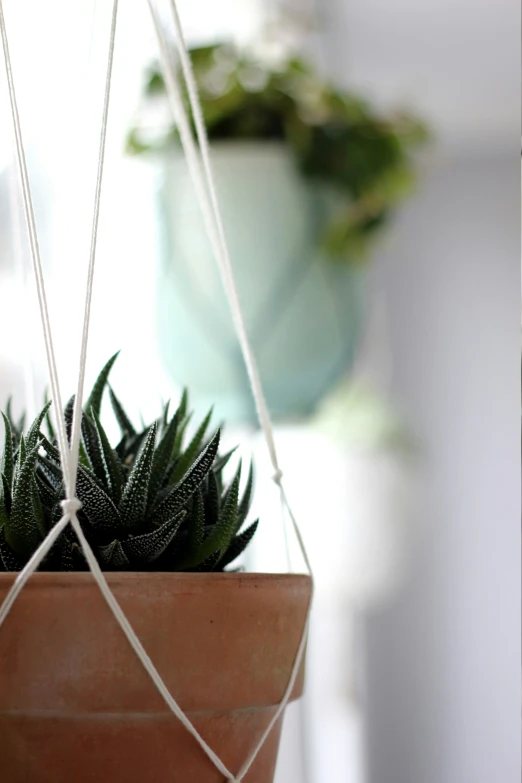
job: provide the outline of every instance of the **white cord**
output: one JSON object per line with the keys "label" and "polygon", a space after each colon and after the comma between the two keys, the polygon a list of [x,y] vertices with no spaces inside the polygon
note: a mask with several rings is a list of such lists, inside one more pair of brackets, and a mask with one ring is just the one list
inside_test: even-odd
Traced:
{"label": "white cord", "polygon": [[[117,0],[113,0],[113,8],[96,185],[78,385],[74,414],[71,447],[68,447],[57,369],[31,194],[11,64],[2,0],[0,0],[0,24],[24,203],[48,362],[52,391],[57,409],[57,433],[67,498],[63,503],[64,514],[17,577],[0,610],[0,626],[25,582],[36,569],[66,525],[70,522],[79,540],[91,571],[108,605],[130,644],[170,709],[196,740],[212,762],[230,783],[241,783],[290,699],[300,668],[305,649],[310,615],[310,605],[289,681],[281,702],[269,724],[237,776],[232,774],[200,735],[171,695],[111,591],[78,521],[77,513],[82,504],[75,498],[75,484],[78,461],[82,403],[89,329],[101,190],[117,16]],[[168,94],[179,126],[182,142],[198,196],[208,234],[217,259],[250,380],[259,420],[265,436],[274,471],[273,479],[280,489],[281,499],[289,514],[306,565],[311,575],[310,563],[301,533],[289,505],[282,483],[282,472],[279,466],[272,427],[255,360],[248,337],[238,296],[221,217],[210,161],[209,149],[196,87],[175,1],[171,1],[181,60],[197,132],[199,152],[193,137],[175,71],[170,61],[167,42],[152,0],[148,0],[161,51]]]}
{"label": "white cord", "polygon": [[70,450],[69,483],[71,487],[75,487],[78,462],[85,377],[94,276],[102,183],[103,179],[104,162],[112,77],[118,7],[118,0],[113,0],[113,5],[105,86],[98,160],[91,239],[84,314],[77,392],[75,399]]}

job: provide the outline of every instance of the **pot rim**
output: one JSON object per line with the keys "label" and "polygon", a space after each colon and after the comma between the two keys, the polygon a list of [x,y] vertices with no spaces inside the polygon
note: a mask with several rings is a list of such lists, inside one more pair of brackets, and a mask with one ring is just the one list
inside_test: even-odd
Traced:
{"label": "pot rim", "polygon": [[[218,573],[208,572],[193,573],[189,572],[166,572],[158,571],[146,572],[123,571],[119,572],[103,572],[108,584],[123,584],[133,581],[155,582],[180,583],[192,583],[196,585],[205,581],[222,582],[226,584],[239,583],[243,586],[257,589],[260,582],[265,586],[294,586],[307,583],[311,586],[312,580],[310,575],[303,573],[279,573],[249,572],[245,573],[223,572]],[[49,586],[66,582],[73,582],[79,585],[87,584],[97,585],[91,572],[78,571],[80,572],[35,572],[29,578],[23,589],[32,584],[36,585]],[[0,573],[0,583],[13,582],[16,578],[19,572],[12,571]]]}

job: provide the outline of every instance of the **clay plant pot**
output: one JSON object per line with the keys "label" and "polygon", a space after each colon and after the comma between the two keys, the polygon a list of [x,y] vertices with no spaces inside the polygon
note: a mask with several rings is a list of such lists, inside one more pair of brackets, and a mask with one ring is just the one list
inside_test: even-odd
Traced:
{"label": "clay plant pot", "polygon": [[[109,610],[90,573],[36,573],[25,586],[0,631],[0,780],[4,783],[224,783],[223,778],[165,704],[148,677]],[[302,633],[311,592],[311,580],[305,575],[116,573],[108,574],[108,583],[173,696],[202,735],[232,772],[237,773],[274,713],[286,689]],[[278,722],[245,779],[245,783],[273,783],[282,720]],[[4,599],[15,575],[0,573],[0,602]],[[303,674],[301,670],[291,698],[296,699],[302,694]]]}

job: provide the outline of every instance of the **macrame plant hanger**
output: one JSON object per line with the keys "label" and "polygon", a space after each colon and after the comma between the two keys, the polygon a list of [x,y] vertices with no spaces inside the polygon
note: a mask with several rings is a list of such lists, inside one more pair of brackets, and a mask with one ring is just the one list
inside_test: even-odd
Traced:
{"label": "macrame plant hanger", "polygon": [[[167,688],[110,589],[76,516],[82,504],[76,497],[76,481],[79,453],[82,410],[99,218],[118,8],[118,0],[113,0],[97,169],[78,379],[70,444],[68,442],[41,259],[9,47],[3,4],[0,0],[0,24],[20,181],[44,339],[56,421],[57,438],[67,497],[62,503],[63,515],[17,576],[0,609],[0,627],[21,590],[69,523],[77,536],[93,577],[122,631],[169,708],[198,743],[209,759],[229,783],[240,783],[245,777],[267,738],[289,701],[299,672],[305,649],[310,616],[311,601],[287,687],[278,708],[240,770],[235,774],[228,769],[191,723]],[[169,1],[182,71],[196,132],[195,139],[184,103],[176,69],[171,60],[167,38],[154,0],[147,0],[158,40],[163,71],[167,92],[198,199],[206,230],[216,258],[248,374],[260,425],[265,437],[274,473],[272,478],[279,489],[283,519],[288,514],[307,569],[311,576],[310,563],[299,527],[290,506],[283,484],[283,474],[279,465],[273,430],[256,363],[248,336],[238,295],[220,211],[210,158],[209,147],[195,80],[175,0]]]}

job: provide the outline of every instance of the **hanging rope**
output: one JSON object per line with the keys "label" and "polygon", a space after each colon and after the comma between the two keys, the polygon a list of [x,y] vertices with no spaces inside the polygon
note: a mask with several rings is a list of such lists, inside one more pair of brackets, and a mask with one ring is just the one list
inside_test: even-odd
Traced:
{"label": "hanging rope", "polygon": [[[310,615],[310,605],[289,681],[281,702],[260,739],[237,775],[232,774],[197,731],[171,695],[111,591],[78,521],[77,514],[82,505],[75,494],[81,427],[81,419],[95,264],[98,228],[118,6],[118,0],[113,0],[113,5],[95,193],[78,382],[70,448],[68,443],[38,240],[15,89],[2,0],[0,0],[0,29],[5,59],[17,157],[21,180],[24,208],[28,230],[53,397],[56,405],[57,437],[66,488],[66,500],[62,502],[63,515],[17,577],[0,610],[0,627],[7,616],[22,587],[37,568],[65,527],[70,523],[76,533],[90,569],[110,609],[136,654],[170,709],[195,739],[211,761],[230,783],[241,783],[290,699],[300,668],[305,649]],[[160,47],[167,90],[198,197],[206,228],[217,260],[247,369],[261,427],[264,433],[274,471],[273,480],[279,488],[282,505],[290,517],[306,565],[311,575],[310,563],[299,527],[289,505],[282,481],[283,476],[278,460],[272,425],[264,396],[257,366],[250,344],[239,300],[220,212],[210,159],[209,148],[195,82],[175,0],[170,0],[182,66],[197,134],[198,147],[192,134],[175,69],[170,60],[167,42],[153,0],[148,1]]]}

